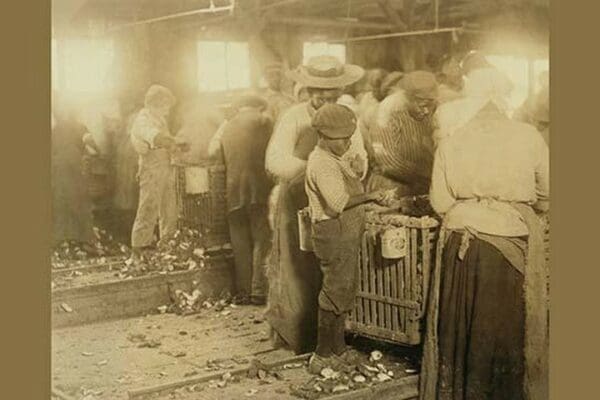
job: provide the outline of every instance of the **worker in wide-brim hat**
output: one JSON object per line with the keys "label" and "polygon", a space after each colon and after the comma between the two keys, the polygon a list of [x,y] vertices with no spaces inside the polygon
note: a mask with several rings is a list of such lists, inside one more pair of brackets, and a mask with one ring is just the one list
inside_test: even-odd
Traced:
{"label": "worker in wide-brim hat", "polygon": [[354,83],[361,79],[364,74],[364,69],[360,66],[349,64],[342,64],[336,57],[324,55],[311,58],[306,65],[300,66],[294,70],[288,72],[288,77],[296,82],[299,82],[307,87],[325,89],[339,89]]}
{"label": "worker in wide-brim hat", "polygon": [[[333,56],[318,56],[310,59],[307,64],[287,73],[288,77],[306,87],[310,96],[308,100],[293,106],[283,113],[276,125],[267,150],[265,160],[267,170],[278,182],[278,197],[275,209],[271,211],[274,224],[274,236],[272,254],[268,275],[269,283],[268,308],[266,315],[272,329],[273,338],[286,344],[297,353],[312,351],[316,345],[317,333],[317,299],[320,287],[320,274],[318,261],[313,253],[300,251],[297,212],[309,204],[304,187],[304,180],[307,158],[318,142],[317,130],[311,125],[312,116],[325,104],[336,103],[344,87],[358,81],[365,72],[361,67],[342,63]],[[361,135],[354,132],[351,136],[350,150],[343,156],[353,167],[360,178],[364,177],[367,167],[367,159]]]}
{"label": "worker in wide-brim hat", "polygon": [[433,161],[433,115],[437,107],[438,85],[434,74],[426,71],[413,71],[403,76],[394,89],[378,106],[368,131],[364,132],[370,167],[367,190],[386,189],[396,189],[399,196],[425,195],[428,191]]}

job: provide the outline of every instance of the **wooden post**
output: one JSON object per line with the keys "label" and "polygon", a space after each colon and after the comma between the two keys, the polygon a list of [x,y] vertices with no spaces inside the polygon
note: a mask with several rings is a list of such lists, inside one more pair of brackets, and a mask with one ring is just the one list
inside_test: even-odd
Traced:
{"label": "wooden post", "polygon": [[[369,278],[370,280],[369,293],[376,293],[376,276],[375,278],[376,271],[376,267],[374,264],[376,259],[375,244],[377,236],[374,231],[373,234],[369,239],[371,241],[368,246],[369,250]],[[371,313],[371,319],[370,324],[377,324],[378,316],[377,305],[375,300],[370,299]]]}
{"label": "wooden post", "polygon": [[[367,229],[363,235],[362,244],[362,271],[362,285],[361,292],[368,292],[369,284],[369,266],[370,262],[369,255],[369,240],[368,226]],[[363,297],[359,300],[363,303],[364,314],[363,319],[358,322],[365,324],[370,323],[371,319],[370,306],[369,301]]]}
{"label": "wooden post", "polygon": [[[417,256],[418,252],[418,245],[417,228],[410,228],[410,240],[411,244],[410,247],[411,255],[410,278],[410,296],[409,300],[414,301],[417,299],[416,293],[419,285],[419,280],[417,274],[417,266],[418,260]],[[415,318],[418,314],[420,310],[410,310],[409,317],[410,329],[407,329],[407,335],[411,341],[419,334],[418,323]]]}
{"label": "wooden post", "polygon": [[[376,258],[377,259],[376,274],[377,283],[376,294],[379,296],[384,296],[383,285],[383,271],[385,259],[383,257],[381,251],[378,251]],[[385,316],[385,307],[383,302],[378,301],[378,313],[377,326],[383,328],[384,328]]]}
{"label": "wooden post", "polygon": [[[388,262],[385,263],[384,278],[384,295],[388,301],[391,297],[391,275],[390,271],[394,266],[395,263]],[[389,301],[386,303],[385,318],[386,316],[385,327],[387,329],[392,330],[392,316],[393,310],[390,302]]]}
{"label": "wooden post", "polygon": [[[406,256],[404,260],[403,271],[403,289],[402,293],[403,295],[402,300],[405,301],[410,300],[410,292],[412,287],[412,283],[410,277],[410,269],[412,262],[412,253],[410,250],[412,246],[409,235],[410,235],[410,230],[411,229],[407,228],[407,238],[408,246]],[[404,331],[406,334],[410,325],[410,310],[403,306],[404,316],[403,314],[404,327]]]}
{"label": "wooden post", "polygon": [[[363,283],[362,274],[364,267],[364,262],[362,241],[364,240],[364,233],[361,237],[361,241],[359,245],[358,264],[359,265],[357,277],[357,292],[359,293],[363,292]],[[357,296],[355,308],[353,314],[354,316],[353,321],[362,323],[364,316],[362,298]]]}
{"label": "wooden post", "polygon": [[[391,271],[391,278],[390,276],[391,284],[391,297],[394,299],[398,299],[398,270],[401,259],[393,264]],[[398,317],[399,311],[399,307],[395,305],[392,308],[392,322],[391,326],[393,331],[398,331],[399,329]]]}

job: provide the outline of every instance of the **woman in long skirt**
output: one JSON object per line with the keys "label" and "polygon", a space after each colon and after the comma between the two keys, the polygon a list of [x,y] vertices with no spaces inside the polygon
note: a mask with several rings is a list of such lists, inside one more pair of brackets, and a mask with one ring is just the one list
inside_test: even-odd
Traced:
{"label": "woman in long skirt", "polygon": [[483,69],[472,72],[465,88],[466,97],[457,108],[462,110],[461,124],[439,144],[435,157],[430,195],[432,206],[444,219],[440,240],[441,263],[434,269],[422,368],[420,397],[425,400],[492,400],[547,399],[547,292],[541,224],[535,212],[547,210],[549,190],[549,165],[548,148],[541,136],[533,126],[513,121],[506,116],[506,100],[512,84],[495,69]]}

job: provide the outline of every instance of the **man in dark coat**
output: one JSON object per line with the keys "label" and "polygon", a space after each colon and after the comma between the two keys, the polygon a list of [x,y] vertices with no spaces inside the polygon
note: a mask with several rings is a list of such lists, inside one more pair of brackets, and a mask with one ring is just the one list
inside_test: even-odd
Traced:
{"label": "man in dark coat", "polygon": [[268,199],[272,184],[265,170],[265,154],[272,130],[272,122],[264,113],[267,109],[267,103],[263,98],[249,95],[241,97],[234,104],[235,115],[225,124],[214,139],[219,142],[226,169],[227,204],[230,235],[235,261],[235,278],[237,297],[242,301],[249,295],[253,304],[264,304],[266,299],[265,268],[270,246],[271,233],[268,221]]}

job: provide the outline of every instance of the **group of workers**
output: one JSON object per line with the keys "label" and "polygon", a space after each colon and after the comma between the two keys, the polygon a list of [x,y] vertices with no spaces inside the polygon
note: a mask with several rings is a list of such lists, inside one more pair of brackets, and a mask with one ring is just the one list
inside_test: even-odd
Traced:
{"label": "group of workers", "polygon": [[[238,297],[255,304],[267,304],[266,316],[274,343],[300,353],[314,351],[308,368],[317,374],[325,366],[342,371],[352,364],[354,354],[344,343],[345,317],[352,311],[357,288],[358,253],[365,220],[363,204],[373,201],[385,202],[391,196],[429,195],[432,207],[443,219],[442,267],[435,272],[426,333],[421,391],[422,399],[522,399],[529,392],[542,390],[546,305],[541,288],[540,223],[534,211],[548,211],[548,90],[544,88],[510,119],[507,100],[513,83],[475,51],[459,62],[454,58],[444,59],[437,75],[428,71],[390,72],[378,69],[368,71],[330,56],[319,56],[284,74],[283,64],[270,65],[264,70],[269,89],[263,94],[240,96],[210,141],[208,156],[221,159],[226,167],[228,220],[235,263],[235,285]],[[161,240],[169,237],[176,225],[173,157],[190,151],[189,140],[170,134],[166,118],[176,99],[168,89],[155,84],[147,92],[143,109],[135,115],[130,125],[130,139],[139,157],[139,201],[131,238],[134,256],[142,259],[144,249],[153,245],[153,233],[158,222]],[[312,225],[313,252],[300,250],[298,211],[308,207]],[[281,92],[283,76],[295,81],[294,97]]]}

